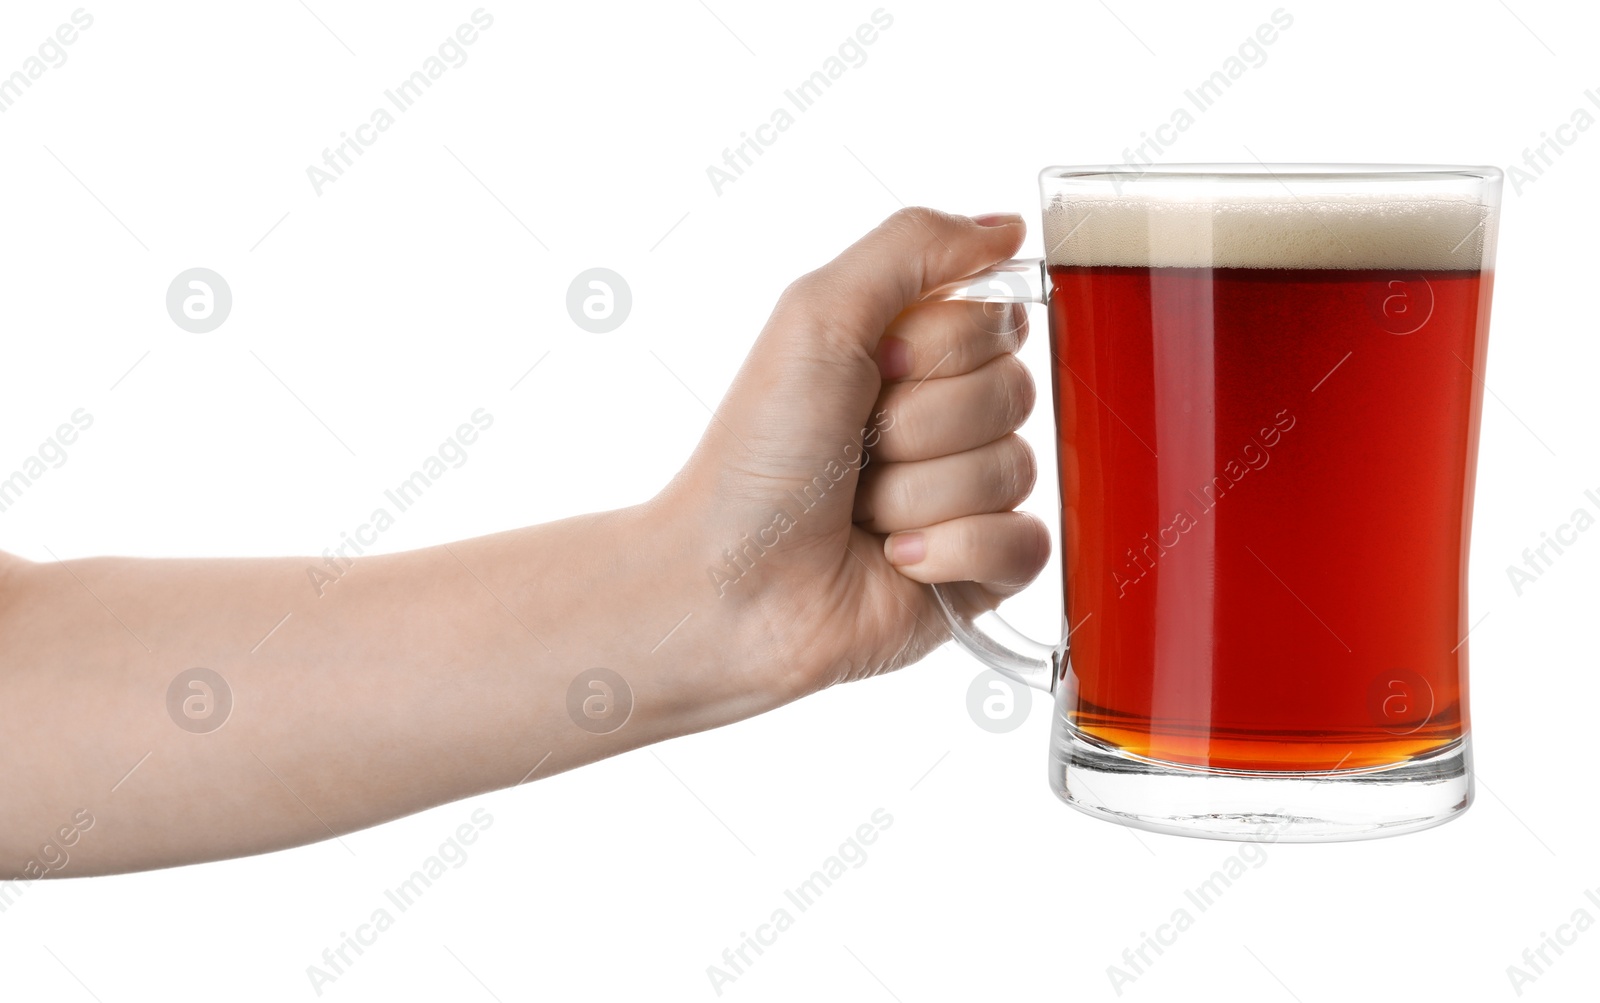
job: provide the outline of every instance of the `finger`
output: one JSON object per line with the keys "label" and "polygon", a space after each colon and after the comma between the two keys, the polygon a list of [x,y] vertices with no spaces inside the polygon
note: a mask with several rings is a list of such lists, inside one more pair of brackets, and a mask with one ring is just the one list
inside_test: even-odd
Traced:
{"label": "finger", "polygon": [[[874,354],[884,329],[899,313],[931,291],[978,272],[1015,253],[1026,229],[1019,215],[971,218],[919,209],[896,213],[829,263],[789,285],[716,412],[706,439],[762,480],[803,484],[871,420],[871,409],[883,386]],[[844,516],[853,504],[855,473],[848,488],[827,503]]]}
{"label": "finger", "polygon": [[1027,313],[1024,304],[990,303],[966,301],[943,301],[914,304],[893,320],[879,344],[876,357],[884,380],[921,380],[933,375],[944,377],[971,372],[1000,354],[1014,353],[1025,340],[1028,329]]}
{"label": "finger", "polygon": [[800,325],[820,336],[837,339],[871,357],[884,330],[897,315],[935,288],[971,275],[1011,256],[1019,248],[1027,227],[1019,214],[996,214],[971,218],[914,206],[897,212],[830,262],[794,283],[779,304],[779,312],[807,322]]}
{"label": "finger", "polygon": [[858,485],[854,521],[873,533],[889,533],[932,525],[968,515],[1008,511],[1025,500],[1034,486],[1037,470],[1034,455],[1022,437],[1011,434],[972,450],[923,461],[867,466]]}
{"label": "finger", "polygon": [[1031,412],[1036,396],[1033,381],[1025,366],[1012,355],[1000,355],[971,373],[949,378],[933,378],[919,384],[900,382],[886,386],[873,413],[884,417],[875,427],[881,434],[866,444],[874,460],[888,462],[925,460],[974,449],[1002,437],[1020,427]]}
{"label": "finger", "polygon": [[1042,520],[1028,513],[1006,512],[966,516],[920,529],[892,534],[885,539],[885,556],[901,575],[926,583],[975,581],[999,596],[1013,594],[1029,584],[1044,567],[1050,552],[1049,534]]}

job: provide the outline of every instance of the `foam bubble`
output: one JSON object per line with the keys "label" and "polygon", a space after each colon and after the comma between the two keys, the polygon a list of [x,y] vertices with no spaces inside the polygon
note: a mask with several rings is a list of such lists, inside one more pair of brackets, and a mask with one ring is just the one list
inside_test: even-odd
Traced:
{"label": "foam bubble", "polygon": [[1455,270],[1483,268],[1485,247],[1492,247],[1493,214],[1480,201],[1454,196],[1321,195],[1298,199],[1286,193],[1279,197],[1253,195],[1201,202],[1134,195],[1111,198],[1057,196],[1045,209],[1044,236],[1048,262],[1053,265],[1095,265],[1165,267]]}

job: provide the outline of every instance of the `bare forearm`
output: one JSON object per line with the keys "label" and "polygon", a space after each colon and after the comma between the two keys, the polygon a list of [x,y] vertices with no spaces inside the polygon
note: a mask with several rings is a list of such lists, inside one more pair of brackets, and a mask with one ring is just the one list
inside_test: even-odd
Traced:
{"label": "bare forearm", "polygon": [[914,662],[947,638],[929,583],[972,580],[997,601],[1039,573],[1049,549],[1041,522],[1011,511],[1033,485],[1032,456],[1014,435],[1034,397],[1025,369],[1012,356],[1027,330],[1018,314],[997,337],[992,317],[971,305],[922,297],[1016,253],[1022,220],[999,213],[971,219],[917,208],[903,211],[785,291],[694,455],[651,504],[403,554],[365,557],[314,589],[307,571],[322,559],[184,560],[97,559],[39,564],[0,560],[0,877],[106,873],[236,856],[311,842],[465,796],[548,775],[640,745],[750,716],[826,686],[894,670]]}
{"label": "bare forearm", "polygon": [[[683,589],[660,587],[694,573],[658,513],[643,508],[607,513],[402,554],[362,557],[319,595],[308,584],[306,559],[164,560],[104,558],[13,567],[0,620],[5,639],[0,667],[0,727],[10,763],[0,774],[0,874],[20,877],[61,828],[88,811],[94,827],[74,835],[66,875],[131,870],[255,853],[318,840],[462,797],[549,775],[620,751],[757,713],[779,701],[748,670],[723,663],[727,642],[716,601],[683,601]],[[574,679],[595,668],[619,674],[578,681],[578,717],[568,708]],[[191,685],[183,673],[209,668],[222,680]]]}

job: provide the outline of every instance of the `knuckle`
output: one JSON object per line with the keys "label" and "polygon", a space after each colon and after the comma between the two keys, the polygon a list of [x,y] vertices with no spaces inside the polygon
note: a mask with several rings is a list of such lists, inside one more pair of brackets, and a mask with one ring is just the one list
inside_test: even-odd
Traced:
{"label": "knuckle", "polygon": [[891,432],[895,435],[896,458],[908,460],[924,459],[940,454],[928,451],[937,445],[946,434],[945,427],[937,410],[940,400],[932,396],[918,401],[914,396],[915,388],[901,384],[890,396],[890,411],[896,418]]}
{"label": "knuckle", "polygon": [[885,521],[891,515],[896,523],[904,523],[914,519],[921,494],[915,483],[915,479],[907,470],[901,469],[894,476],[887,478],[883,486],[885,504],[879,516],[879,521]]}
{"label": "knuckle", "polygon": [[1031,560],[1028,576],[1030,580],[1048,560],[1052,547],[1049,529],[1042,519],[1030,513],[1017,513],[1026,520],[1031,533]]}
{"label": "knuckle", "polygon": [[948,563],[964,568],[971,564],[970,557],[983,551],[977,519],[963,518],[952,521],[945,526],[946,538],[941,547],[946,557]]}
{"label": "knuckle", "polygon": [[858,347],[860,340],[856,335],[861,325],[857,300],[848,280],[827,266],[805,274],[791,282],[779,296],[773,315],[779,321],[784,333],[801,343],[840,348]]}
{"label": "knuckle", "polygon": [[1011,509],[1026,499],[1032,491],[1037,479],[1037,463],[1035,455],[1026,441],[1014,433],[1005,438],[1002,456],[1003,471],[1001,482],[1006,486],[1002,504],[1004,508]]}
{"label": "knuckle", "polygon": [[997,359],[1001,393],[1004,398],[1004,412],[1006,419],[1006,431],[1014,431],[1023,424],[1031,413],[1036,400],[1036,388],[1031,374],[1023,363],[1010,354]]}
{"label": "knuckle", "polygon": [[884,225],[904,233],[926,233],[928,229],[940,226],[951,218],[947,213],[924,206],[909,206],[898,210],[886,218]]}
{"label": "knuckle", "polygon": [[882,467],[875,465],[861,467],[859,474],[852,514],[854,521],[869,527],[876,524],[884,507],[882,500],[884,492],[880,485]]}
{"label": "knuckle", "polygon": [[891,444],[891,455],[897,460],[911,460],[925,458],[928,454],[925,443],[928,437],[920,422],[907,422],[899,425],[894,436],[889,440]]}
{"label": "knuckle", "polygon": [[969,304],[970,325],[973,330],[992,337],[999,336],[1003,338],[1009,351],[1009,343],[1013,336],[1014,321],[1012,315],[1012,304],[996,301],[975,300]]}
{"label": "knuckle", "polygon": [[951,214],[918,205],[904,207],[883,221],[883,230],[896,244],[910,251],[904,269],[899,269],[896,276],[901,284],[901,298],[908,303],[921,296],[928,277],[943,253],[949,253],[949,246],[939,234],[950,231]]}
{"label": "knuckle", "polygon": [[885,220],[883,229],[895,242],[910,250],[906,269],[901,276],[904,287],[902,291],[908,301],[916,298],[923,292],[924,280],[944,254],[948,253],[948,244],[939,234],[951,234],[956,218],[945,212],[922,206],[913,206],[898,210]]}
{"label": "knuckle", "polygon": [[828,281],[821,273],[814,271],[803,275],[789,283],[779,296],[773,312],[775,318],[780,318],[787,323],[809,326],[815,322],[820,312],[816,307],[825,297],[821,287]]}
{"label": "knuckle", "polygon": [[1008,517],[1011,521],[1006,528],[1007,545],[1005,549],[1008,556],[1003,570],[999,570],[995,584],[1010,589],[1022,588],[1032,581],[1048,560],[1050,549],[1050,541],[1048,530],[1042,520],[1028,513],[1013,513]]}
{"label": "knuckle", "polygon": [[874,412],[874,427],[879,431],[870,452],[875,462],[895,463],[909,456],[915,444],[915,421],[904,421],[904,402],[903,395],[897,387],[884,393]]}
{"label": "knuckle", "polygon": [[820,269],[803,274],[789,283],[782,292],[778,301],[779,305],[791,307],[807,303],[815,298],[818,286],[826,279]]}
{"label": "knuckle", "polygon": [[1030,580],[1037,575],[1038,571],[1043,570],[1050,558],[1052,550],[1052,540],[1048,529],[1042,521],[1036,521],[1036,534],[1037,548],[1035,562],[1035,576],[1030,576]]}
{"label": "knuckle", "polygon": [[1027,340],[1030,329],[1029,310],[1022,304],[1012,304],[1014,323],[1012,334],[1012,351],[1019,349]]}

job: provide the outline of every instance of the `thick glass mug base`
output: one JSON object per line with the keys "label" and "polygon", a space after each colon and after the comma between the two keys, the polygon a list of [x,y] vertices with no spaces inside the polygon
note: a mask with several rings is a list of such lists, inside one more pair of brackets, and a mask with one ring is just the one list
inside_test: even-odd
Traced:
{"label": "thick glass mug base", "polygon": [[1289,773],[1206,769],[1148,759],[1118,750],[1058,719],[1053,739],[1049,770],[1052,789],[1069,805],[1093,816],[1152,831],[1205,838],[1276,842],[1325,842],[1376,838],[1430,828],[1460,815],[1472,799],[1470,736],[1397,764],[1344,771]]}

